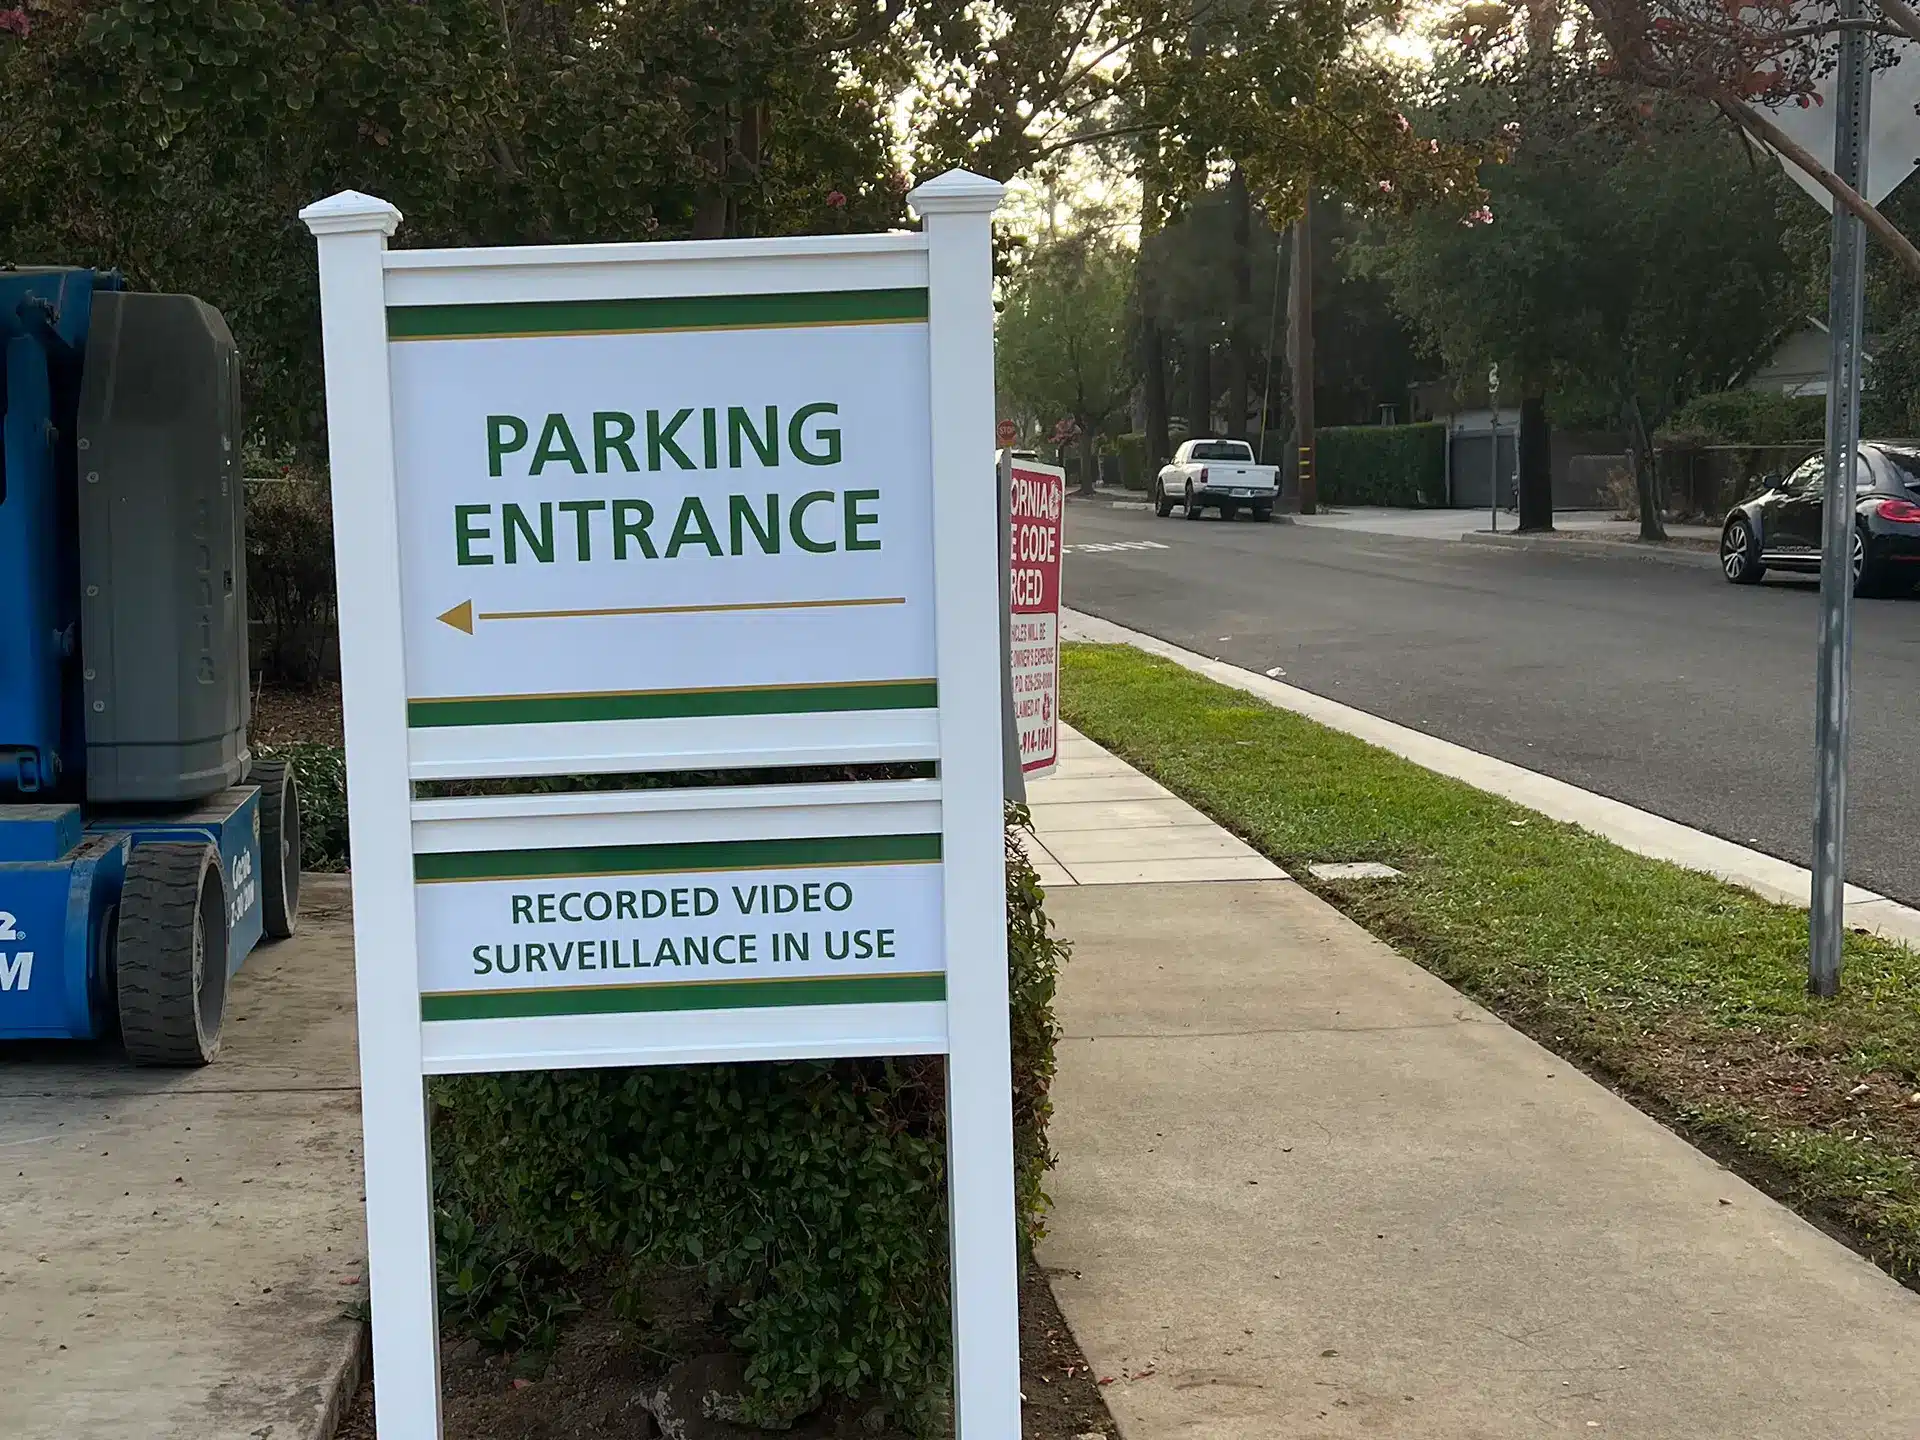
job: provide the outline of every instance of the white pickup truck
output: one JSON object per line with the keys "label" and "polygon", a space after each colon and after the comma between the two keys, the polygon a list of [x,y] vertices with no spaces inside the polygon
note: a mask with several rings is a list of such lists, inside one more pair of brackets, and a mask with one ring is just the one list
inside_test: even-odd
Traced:
{"label": "white pickup truck", "polygon": [[1208,506],[1216,508],[1224,520],[1231,520],[1244,505],[1258,522],[1271,520],[1278,487],[1276,467],[1257,464],[1249,443],[1237,440],[1205,438],[1185,441],[1176,450],[1172,462],[1159,471],[1151,492],[1157,516],[1168,517],[1176,504],[1183,505],[1186,519],[1197,520]]}

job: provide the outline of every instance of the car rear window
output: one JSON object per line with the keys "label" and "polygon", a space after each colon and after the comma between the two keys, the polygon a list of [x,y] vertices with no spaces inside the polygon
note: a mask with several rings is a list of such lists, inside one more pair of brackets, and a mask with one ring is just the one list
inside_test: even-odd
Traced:
{"label": "car rear window", "polygon": [[1910,490],[1920,492],[1920,450],[1908,449],[1897,449],[1882,447],[1878,453],[1885,462],[1895,480]]}
{"label": "car rear window", "polygon": [[1197,460],[1240,461],[1251,462],[1253,458],[1251,447],[1246,442],[1217,441],[1196,443],[1191,452],[1191,458]]}

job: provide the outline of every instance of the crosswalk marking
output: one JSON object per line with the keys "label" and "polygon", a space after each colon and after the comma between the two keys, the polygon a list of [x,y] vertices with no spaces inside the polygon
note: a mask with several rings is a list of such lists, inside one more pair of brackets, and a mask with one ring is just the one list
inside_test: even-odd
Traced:
{"label": "crosswalk marking", "polygon": [[1063,545],[1062,552],[1093,553],[1119,551],[1161,549],[1170,548],[1166,543],[1149,540],[1106,542],[1092,542]]}

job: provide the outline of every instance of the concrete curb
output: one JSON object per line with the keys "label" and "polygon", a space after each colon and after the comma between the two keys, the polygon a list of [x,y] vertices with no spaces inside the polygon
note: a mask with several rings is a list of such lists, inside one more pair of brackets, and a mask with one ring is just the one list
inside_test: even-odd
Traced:
{"label": "concrete curb", "polygon": [[[1776,903],[1807,907],[1811,893],[1811,875],[1806,869],[1559,780],[1483,754],[1082,612],[1062,609],[1062,639],[1128,645],[1172,661],[1202,676],[1254,695],[1270,704],[1359,738],[1417,764],[1560,821],[1575,824],[1634,853],[1714,876]],[[1847,926],[1920,948],[1920,911],[1850,884],[1845,889],[1844,915]]]}
{"label": "concrete curb", "polygon": [[1612,559],[1624,558],[1687,567],[1717,569],[1719,564],[1714,556],[1706,552],[1678,549],[1667,550],[1635,542],[1588,540],[1570,536],[1564,539],[1541,535],[1505,534],[1471,531],[1459,536],[1460,542],[1491,547]]}
{"label": "concrete curb", "polygon": [[297,1440],[333,1440],[355,1399],[370,1362],[370,1326],[365,1322],[356,1322],[331,1361],[332,1375],[322,1407],[311,1426]]}

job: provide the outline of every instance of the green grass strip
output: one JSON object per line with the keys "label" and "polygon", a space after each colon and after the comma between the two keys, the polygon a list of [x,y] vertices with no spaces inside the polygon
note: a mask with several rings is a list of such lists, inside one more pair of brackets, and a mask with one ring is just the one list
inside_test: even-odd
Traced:
{"label": "green grass strip", "polygon": [[937,1002],[946,1000],[945,975],[908,975],[817,977],[794,980],[735,980],[711,982],[632,984],[623,986],[554,988],[423,995],[420,1003],[424,1021],[515,1018],[877,1003]]}
{"label": "green grass strip", "polygon": [[409,700],[407,721],[412,728],[543,723],[569,723],[638,719],[814,713],[933,708],[937,705],[937,683],[930,680],[885,683],[543,696],[481,697]]}
{"label": "green grass strip", "polygon": [[571,878],[666,873],[928,863],[940,860],[942,842],[939,833],[697,842],[417,854],[414,861],[415,879],[423,883],[509,879]]}
{"label": "green grass strip", "polygon": [[[1920,1088],[1920,954],[1890,941],[1849,933],[1840,999],[1825,1003],[1806,994],[1807,915],[1710,877],[1638,855],[1128,647],[1072,645],[1063,650],[1062,718],[1175,791],[1327,897],[1363,926],[1563,1055],[1585,1064],[1789,1204],[1836,1226],[1899,1279],[1920,1279],[1920,1107],[1907,1102]],[[1321,861],[1385,861],[1406,873],[1398,882],[1314,882],[1305,867]]]}
{"label": "green grass strip", "polygon": [[388,336],[395,341],[527,337],[531,336],[808,327],[860,324],[925,322],[929,310],[925,288],[598,300],[435,305],[388,308]]}

